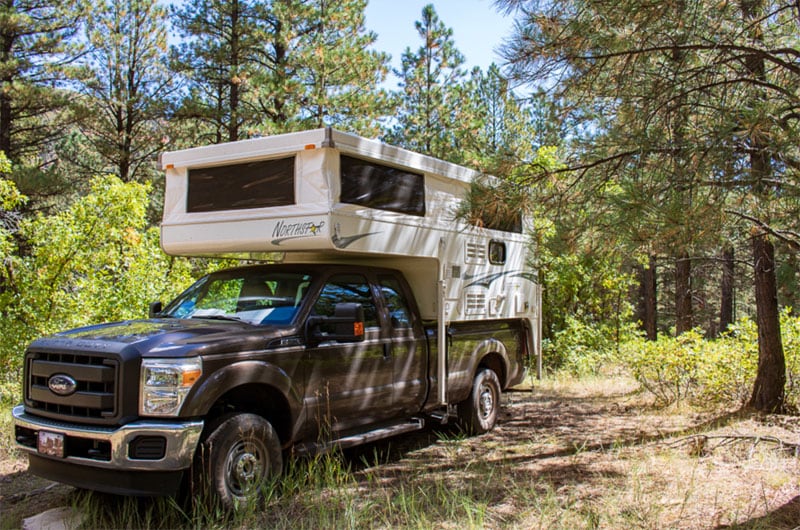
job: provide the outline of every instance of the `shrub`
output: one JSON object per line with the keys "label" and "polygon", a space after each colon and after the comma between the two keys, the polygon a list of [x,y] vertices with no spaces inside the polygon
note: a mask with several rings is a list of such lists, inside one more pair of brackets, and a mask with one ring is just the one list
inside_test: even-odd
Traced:
{"label": "shrub", "polygon": [[[661,336],[655,341],[647,341],[640,337],[625,342],[621,348],[621,360],[645,389],[653,394],[660,404],[667,405],[687,400],[699,405],[742,406],[746,404],[751,395],[758,364],[758,333],[756,325],[750,318],[744,318],[735,324],[728,332],[718,339],[704,339],[699,331],[691,331],[677,337]],[[800,317],[793,317],[788,307],[782,312],[781,319],[782,336],[787,372],[786,396],[785,403],[788,408],[796,410],[800,407]]]}
{"label": "shrub", "polygon": [[585,375],[596,374],[605,366],[613,362],[617,356],[618,342],[617,338],[620,334],[624,336],[631,333],[632,327],[617,329],[612,322],[587,322],[569,314],[564,320],[564,327],[554,333],[553,339],[544,339],[542,344],[543,358],[543,365],[548,368],[562,370],[575,375]]}
{"label": "shrub", "polygon": [[755,322],[745,317],[732,326],[727,333],[715,340],[705,340],[699,346],[702,352],[702,360],[698,371],[696,399],[712,403],[729,404],[735,406],[744,406],[751,396],[758,363],[758,334]]}
{"label": "shrub", "polygon": [[[19,381],[22,356],[27,345],[34,338],[60,330],[100,322],[145,317],[148,302],[172,296],[189,284],[192,278],[188,260],[167,257],[160,249],[158,228],[147,226],[146,214],[149,186],[122,182],[112,175],[94,178],[89,193],[67,208],[51,216],[41,216],[21,221],[17,236],[26,242],[27,250],[23,256],[14,247],[12,238],[5,237],[3,249],[4,266],[0,272],[3,288],[0,294],[0,366],[6,382]],[[17,385],[1,385],[3,394],[10,392]]]}
{"label": "shrub", "polygon": [[702,356],[702,336],[696,331],[691,331],[676,337],[661,336],[655,341],[648,341],[641,337],[626,342],[620,349],[621,357],[635,378],[650,392],[654,395],[660,404],[667,405],[680,402],[690,396],[696,386],[699,361]]}
{"label": "shrub", "polygon": [[796,412],[800,411],[800,316],[792,316],[792,311],[789,308],[782,313],[781,326],[785,359],[786,359],[787,377],[785,403],[788,408]]}

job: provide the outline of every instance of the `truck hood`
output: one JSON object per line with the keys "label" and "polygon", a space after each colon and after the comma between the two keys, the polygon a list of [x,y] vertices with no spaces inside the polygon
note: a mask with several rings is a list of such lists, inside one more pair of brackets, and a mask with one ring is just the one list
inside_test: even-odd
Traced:
{"label": "truck hood", "polygon": [[156,318],[158,319],[137,320],[100,324],[61,332],[51,336],[39,339],[31,344],[31,349],[77,350],[115,353],[133,349],[141,356],[179,356],[221,352],[244,347],[263,347],[269,340],[286,334],[286,328],[260,327],[230,320]]}

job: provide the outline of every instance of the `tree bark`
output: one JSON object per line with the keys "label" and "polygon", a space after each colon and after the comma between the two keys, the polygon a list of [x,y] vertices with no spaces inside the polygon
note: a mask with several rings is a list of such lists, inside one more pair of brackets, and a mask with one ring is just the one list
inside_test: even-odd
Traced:
{"label": "tree bark", "polygon": [[656,260],[654,256],[650,256],[648,266],[639,266],[639,285],[637,315],[637,319],[640,323],[640,329],[644,331],[647,339],[653,341],[657,339],[657,294],[656,271]]}
{"label": "tree bark", "polygon": [[691,260],[685,251],[677,260],[675,266],[675,296],[676,318],[676,334],[679,335],[687,331],[691,330],[693,324],[692,305],[691,278]]}
{"label": "tree bark", "polygon": [[760,411],[775,413],[783,410],[785,394],[786,372],[784,353],[782,348],[779,313],[777,298],[777,285],[773,244],[765,233],[753,229],[753,251],[759,352],[758,371],[749,405]]}
{"label": "tree bark", "polygon": [[720,334],[726,332],[734,319],[734,282],[735,272],[734,251],[733,247],[729,245],[723,250],[722,257],[722,277],[720,287],[720,299],[719,330]]}
{"label": "tree bark", "polygon": [[[19,162],[16,158],[17,153],[12,150],[11,138],[11,134],[13,122],[13,112],[11,91],[11,87],[14,80],[13,73],[9,72],[0,79],[0,151],[4,152],[8,158],[14,162]],[[4,28],[0,33],[0,60],[5,64],[11,61],[14,38],[11,30]]]}

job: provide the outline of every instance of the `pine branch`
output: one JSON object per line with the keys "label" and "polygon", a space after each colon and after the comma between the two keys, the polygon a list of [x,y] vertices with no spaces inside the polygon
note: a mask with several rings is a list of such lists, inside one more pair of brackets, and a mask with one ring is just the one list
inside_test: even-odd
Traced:
{"label": "pine branch", "polygon": [[780,240],[786,243],[793,249],[800,252],[800,233],[794,231],[783,229],[778,229],[773,227],[761,220],[746,213],[734,210],[725,210],[726,213],[733,215],[752,222],[766,232],[774,236]]}

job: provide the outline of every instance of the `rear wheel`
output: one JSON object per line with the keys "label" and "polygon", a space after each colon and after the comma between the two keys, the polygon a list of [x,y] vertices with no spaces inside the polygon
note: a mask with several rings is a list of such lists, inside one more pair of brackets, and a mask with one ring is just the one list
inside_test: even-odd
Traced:
{"label": "rear wheel", "polygon": [[458,415],[461,426],[469,434],[480,434],[490,431],[495,426],[500,406],[500,382],[495,372],[490,369],[482,369],[477,373],[468,399],[458,404]]}
{"label": "rear wheel", "polygon": [[211,499],[215,500],[224,508],[229,510],[257,505],[262,499],[262,489],[270,479],[279,475],[282,469],[282,456],[279,438],[270,423],[259,415],[242,413],[225,418],[210,430],[203,440],[199,451],[195,472],[196,480]]}

